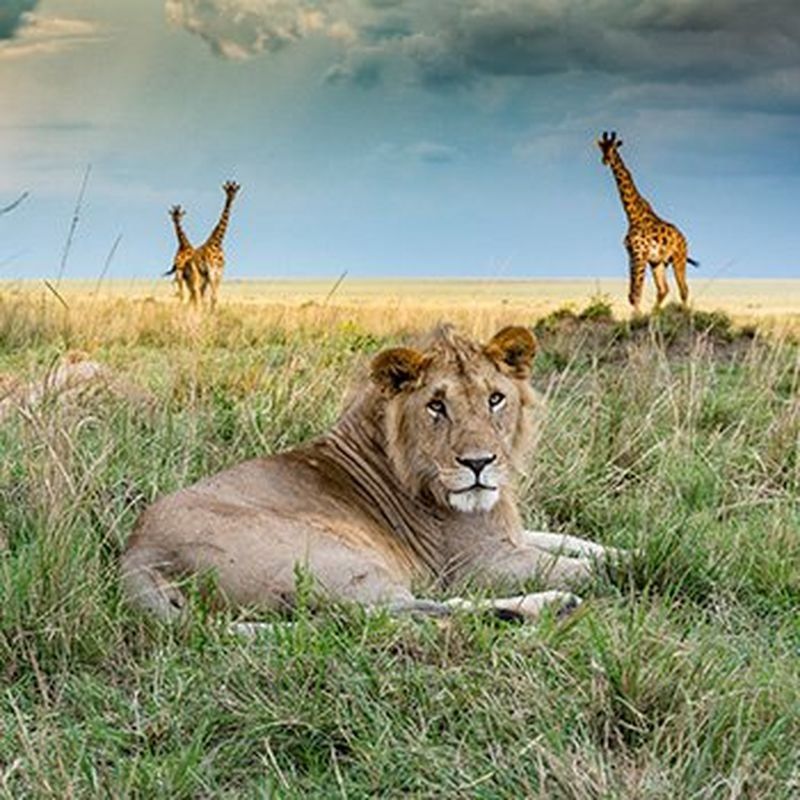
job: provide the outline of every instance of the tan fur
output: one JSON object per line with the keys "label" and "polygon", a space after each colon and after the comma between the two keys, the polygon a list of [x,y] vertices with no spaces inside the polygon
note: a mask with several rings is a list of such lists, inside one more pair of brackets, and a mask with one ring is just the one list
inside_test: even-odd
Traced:
{"label": "tan fur", "polygon": [[[415,598],[411,585],[507,585],[514,587],[537,574],[549,587],[566,588],[590,575],[592,558],[606,552],[597,544],[523,531],[515,501],[514,476],[528,452],[537,399],[528,382],[536,341],[527,328],[504,328],[485,347],[461,337],[450,328],[440,328],[422,349],[397,348],[378,354],[372,362],[370,381],[355,393],[332,430],[297,449],[246,462],[159,500],[139,518],[121,562],[125,591],[130,601],[163,617],[173,617],[185,603],[180,581],[188,576],[213,572],[221,598],[234,606],[290,607],[297,596],[297,567],[308,572],[320,597],[429,613],[448,613],[452,607]],[[574,596],[558,592],[496,601],[504,612],[510,602],[524,616],[552,602],[574,602]],[[564,551],[579,551],[579,558],[563,557]]]}
{"label": "tan fur", "polygon": [[143,407],[152,403],[153,398],[141,388],[121,379],[106,366],[90,359],[87,354],[80,351],[71,351],[53,365],[41,378],[26,382],[14,376],[0,376],[0,423],[17,411],[30,412],[39,407],[46,401],[56,401],[63,407],[73,401],[79,409],[93,391],[102,391],[122,397]]}

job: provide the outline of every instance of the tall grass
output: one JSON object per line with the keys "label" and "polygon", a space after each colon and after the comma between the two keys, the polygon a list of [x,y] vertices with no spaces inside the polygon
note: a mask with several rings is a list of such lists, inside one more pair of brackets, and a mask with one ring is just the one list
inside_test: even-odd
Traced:
{"label": "tall grass", "polygon": [[[669,315],[632,329],[598,313],[544,322],[535,382],[547,402],[537,449],[522,479],[522,505],[528,524],[642,550],[629,574],[599,577],[583,594],[590,600],[583,614],[531,628],[482,619],[400,620],[337,607],[313,616],[303,608],[268,640],[236,640],[199,605],[183,624],[168,627],[133,613],[120,600],[116,560],[137,513],[155,497],[245,458],[291,446],[326,428],[337,414],[342,397],[370,354],[428,318],[371,328],[334,309],[296,316],[238,307],[204,319],[158,304],[98,303],[78,309],[6,299],[0,307],[0,369],[33,378],[66,349],[81,348],[145,391],[87,395],[77,403],[47,403],[6,420],[0,433],[0,797],[314,797],[795,798],[800,792],[800,625],[800,363],[796,346]],[[474,318],[469,329],[485,336],[499,319]]]}

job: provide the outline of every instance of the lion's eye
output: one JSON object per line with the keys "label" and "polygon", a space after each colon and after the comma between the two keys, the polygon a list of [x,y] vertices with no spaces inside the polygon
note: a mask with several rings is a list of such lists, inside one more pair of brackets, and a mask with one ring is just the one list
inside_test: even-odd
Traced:
{"label": "lion's eye", "polygon": [[496,411],[500,409],[505,403],[506,399],[505,395],[500,392],[493,392],[489,398],[489,406],[492,411]]}
{"label": "lion's eye", "polygon": [[436,417],[441,416],[446,416],[446,407],[443,401],[438,399],[433,399],[427,404],[427,408],[429,412],[432,416]]}

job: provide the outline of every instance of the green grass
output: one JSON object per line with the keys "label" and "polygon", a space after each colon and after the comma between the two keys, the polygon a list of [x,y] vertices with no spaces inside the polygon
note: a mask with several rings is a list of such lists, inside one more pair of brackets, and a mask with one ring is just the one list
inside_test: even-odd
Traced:
{"label": "green grass", "polygon": [[120,601],[116,560],[138,512],[155,497],[242,459],[288,447],[324,429],[335,418],[350,378],[373,352],[391,340],[349,324],[328,330],[287,332],[258,322],[258,310],[186,327],[159,316],[128,331],[112,319],[107,337],[82,319],[39,319],[32,310],[3,306],[0,322],[0,368],[34,376],[68,345],[87,348],[153,397],[91,395],[76,405],[50,404],[2,422],[0,429],[0,646],[0,797],[297,797],[796,798],[800,790],[800,363],[796,346],[743,333],[717,317],[680,316],[676,309],[631,327],[613,321],[598,300],[587,314],[562,315],[539,326],[543,346],[534,381],[548,399],[540,440],[520,486],[526,523],[642,550],[629,574],[599,579],[585,590],[586,609],[566,621],[547,619],[537,628],[468,617],[442,621],[368,617],[357,609],[338,607],[314,614],[299,608],[292,624],[251,642],[235,638],[198,603],[183,623],[165,627],[130,610]]}

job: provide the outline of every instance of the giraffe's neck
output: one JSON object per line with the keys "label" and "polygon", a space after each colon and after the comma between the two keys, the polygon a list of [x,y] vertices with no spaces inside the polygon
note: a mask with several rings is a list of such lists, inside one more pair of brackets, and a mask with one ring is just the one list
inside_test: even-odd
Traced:
{"label": "giraffe's neck", "polygon": [[179,218],[173,218],[177,238],[179,246],[179,250],[191,249],[191,245],[183,229]]}
{"label": "giraffe's neck", "polygon": [[233,195],[228,195],[222,212],[219,220],[216,226],[206,241],[206,245],[221,247],[228,225],[230,215],[230,211],[233,201]]}
{"label": "giraffe's neck", "polygon": [[654,213],[648,201],[639,194],[631,175],[618,153],[614,153],[609,163],[619,191],[620,199],[629,222],[633,223],[643,217]]}

